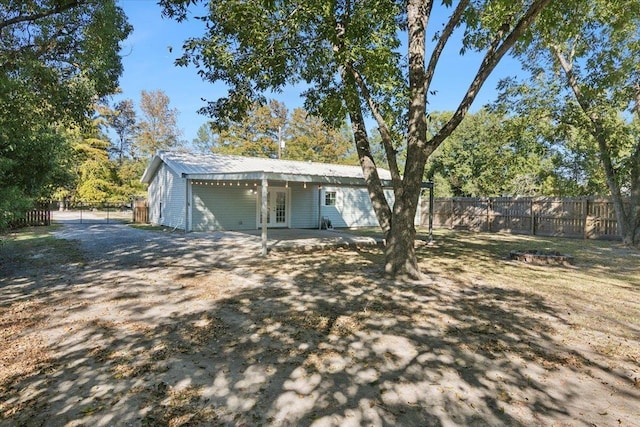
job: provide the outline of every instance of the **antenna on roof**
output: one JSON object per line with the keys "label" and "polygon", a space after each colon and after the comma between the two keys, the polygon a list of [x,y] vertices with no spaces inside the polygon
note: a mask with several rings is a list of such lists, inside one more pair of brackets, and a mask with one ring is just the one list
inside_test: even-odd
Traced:
{"label": "antenna on roof", "polygon": [[278,159],[282,159],[282,152],[284,151],[285,147],[285,141],[282,137],[282,128],[283,127],[279,126],[278,131]]}

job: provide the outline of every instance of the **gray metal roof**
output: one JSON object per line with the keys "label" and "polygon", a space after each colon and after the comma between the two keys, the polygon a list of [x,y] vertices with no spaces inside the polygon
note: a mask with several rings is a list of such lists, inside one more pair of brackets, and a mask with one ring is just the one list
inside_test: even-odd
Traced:
{"label": "gray metal roof", "polygon": [[[147,184],[151,181],[157,170],[163,162],[176,173],[189,179],[212,180],[254,180],[261,179],[327,183],[354,185],[364,185],[363,173],[360,166],[353,166],[310,162],[248,157],[214,154],[199,154],[180,151],[159,151],[154,157],[144,173],[141,181]],[[391,176],[388,170],[379,168],[378,173],[385,186],[390,184]]]}

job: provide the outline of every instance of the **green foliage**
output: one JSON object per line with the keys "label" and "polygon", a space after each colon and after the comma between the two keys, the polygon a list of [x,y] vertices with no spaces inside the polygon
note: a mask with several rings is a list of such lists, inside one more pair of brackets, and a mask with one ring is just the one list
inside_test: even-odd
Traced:
{"label": "green foliage", "polygon": [[205,124],[199,129],[197,138],[192,142],[203,152],[212,151],[217,153],[259,157],[264,157],[323,162],[344,163],[353,163],[357,161],[351,149],[351,140],[347,129],[334,129],[319,119],[308,114],[304,109],[298,108],[290,114],[285,105],[272,99],[267,105],[254,105],[243,120],[236,122],[228,122],[223,129],[215,129],[212,124]]}
{"label": "green foliage", "polygon": [[[640,242],[640,140],[636,121],[640,119],[640,15],[640,3],[635,0],[596,0],[598,1],[556,2],[542,14],[544,18],[535,28],[532,39],[519,52],[525,66],[535,78],[523,84],[506,87],[520,105],[543,105],[556,122],[556,128],[565,135],[578,134],[586,143],[567,145],[582,160],[589,160],[596,152],[604,179],[614,203],[620,231],[625,243]],[[547,95],[531,103],[530,93],[537,90]],[[629,203],[622,203],[625,196],[629,198]]]}
{"label": "green foliage", "polygon": [[137,119],[133,101],[129,99],[125,99],[115,104],[113,109],[106,109],[105,113],[108,126],[112,128],[116,134],[117,138],[112,144],[108,151],[120,162],[127,158],[132,157],[132,145],[135,137],[138,131]]}
{"label": "green foliage", "polygon": [[139,196],[145,194],[145,187],[139,181],[145,166],[145,161],[131,158],[117,158],[111,159],[109,155],[113,146],[98,126],[99,120],[94,120],[91,126],[86,126],[83,130],[77,129],[67,131],[67,137],[72,143],[72,152],[69,156],[68,170],[74,172],[74,179],[65,187],[58,188],[55,194],[58,200],[92,203],[115,202],[124,202],[130,200],[134,196]]}
{"label": "green foliage", "polygon": [[283,158],[295,160],[312,161],[330,163],[340,163],[357,164],[357,158],[352,148],[350,132],[344,125],[341,129],[334,129],[319,119],[309,115],[304,109],[298,108],[293,110],[287,125],[284,136],[286,147],[283,151]]}
{"label": "green foliage", "polygon": [[[308,88],[304,93],[305,109],[311,114],[338,128],[348,117],[352,127],[355,146],[378,222],[388,236],[386,271],[395,274],[401,272],[418,277],[413,241],[415,234],[413,222],[421,189],[420,184],[427,158],[460,123],[487,78],[508,50],[526,34],[528,27],[551,0],[509,0],[461,1],[454,8],[451,1],[440,2],[373,0],[364,2],[275,0],[264,2],[226,1],[209,2],[206,16],[199,17],[206,23],[206,34],[184,42],[184,55],[176,61],[178,65],[195,64],[204,80],[225,83],[229,89],[226,96],[209,103],[202,111],[212,117],[217,125],[239,122],[254,103],[263,104],[265,93],[279,91],[289,84],[305,83]],[[425,119],[431,83],[442,53],[457,28],[462,28],[465,47],[486,52],[455,113],[431,138],[427,138]],[[376,120],[393,180],[395,203],[392,210],[384,195],[366,129],[364,110]],[[159,0],[166,15],[182,20],[193,2],[181,0]],[[432,46],[427,44],[426,35],[433,8],[450,17],[436,33]],[[408,34],[407,53],[400,53],[400,39]],[[398,165],[398,156],[403,156],[404,166]]]}
{"label": "green foliage", "polygon": [[2,193],[0,217],[5,218],[15,215],[38,199],[50,197],[62,188],[68,187],[73,176],[69,168],[69,155],[71,148],[65,129],[84,125],[92,112],[95,99],[114,92],[122,68],[119,53],[119,44],[131,30],[121,9],[111,0],[63,3],[52,0],[29,0],[21,2],[0,1],[0,186]]}
{"label": "green foliage", "polygon": [[170,102],[169,98],[162,90],[148,91],[141,91],[140,108],[144,117],[138,126],[133,145],[134,151],[138,157],[152,157],[157,151],[172,148],[177,148],[182,145],[181,136],[181,132],[177,126],[177,121],[178,111],[174,108],[169,107]]}
{"label": "green foliage", "polygon": [[[468,115],[461,124],[434,153],[427,163],[426,177],[445,187],[438,195],[467,196],[528,196],[553,194],[554,190],[547,178],[553,176],[555,157],[547,142],[536,137],[536,131],[544,130],[544,123],[527,121],[526,118],[508,118],[499,113],[483,109],[476,113]],[[440,122],[446,121],[453,113],[445,112],[430,114],[430,122],[434,128],[438,128]]]}

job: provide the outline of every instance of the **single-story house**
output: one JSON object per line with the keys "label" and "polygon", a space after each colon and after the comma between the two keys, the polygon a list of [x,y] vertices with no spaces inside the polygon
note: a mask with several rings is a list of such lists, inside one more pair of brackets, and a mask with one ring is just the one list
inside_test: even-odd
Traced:
{"label": "single-story house", "polygon": [[[148,184],[149,219],[151,223],[189,231],[239,230],[277,227],[292,228],[319,228],[329,222],[334,227],[361,227],[378,225],[364,181],[360,166],[353,166],[262,158],[254,158],[214,154],[198,154],[179,151],[160,151],[154,156],[142,177],[141,181]],[[389,202],[393,200],[390,171],[378,169]],[[266,222],[261,220],[266,212]]]}

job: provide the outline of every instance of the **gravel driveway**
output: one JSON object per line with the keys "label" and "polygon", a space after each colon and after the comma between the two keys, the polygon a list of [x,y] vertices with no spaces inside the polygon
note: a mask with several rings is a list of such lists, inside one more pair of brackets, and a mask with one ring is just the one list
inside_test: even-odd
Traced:
{"label": "gravel driveway", "polygon": [[[275,251],[265,258],[259,257],[259,236],[240,233],[174,233],[139,230],[123,224],[66,225],[54,233],[62,240],[1,266],[0,426],[100,427],[105,426],[323,426],[592,425],[638,426],[640,395],[635,352],[617,359],[595,354],[587,342],[565,343],[576,334],[566,319],[575,315],[551,299],[507,283],[492,283],[479,276],[460,280],[458,270],[445,269],[418,282],[397,282],[380,277],[381,251],[372,248],[338,249],[295,252]],[[490,257],[484,261],[492,272],[506,267],[505,261]],[[435,259],[450,260],[455,241]],[[315,238],[299,235],[303,250]],[[343,237],[324,235],[332,245]],[[629,348],[635,349],[638,343],[630,339]],[[273,244],[296,239],[274,239]],[[536,267],[545,275],[549,267]]]}

